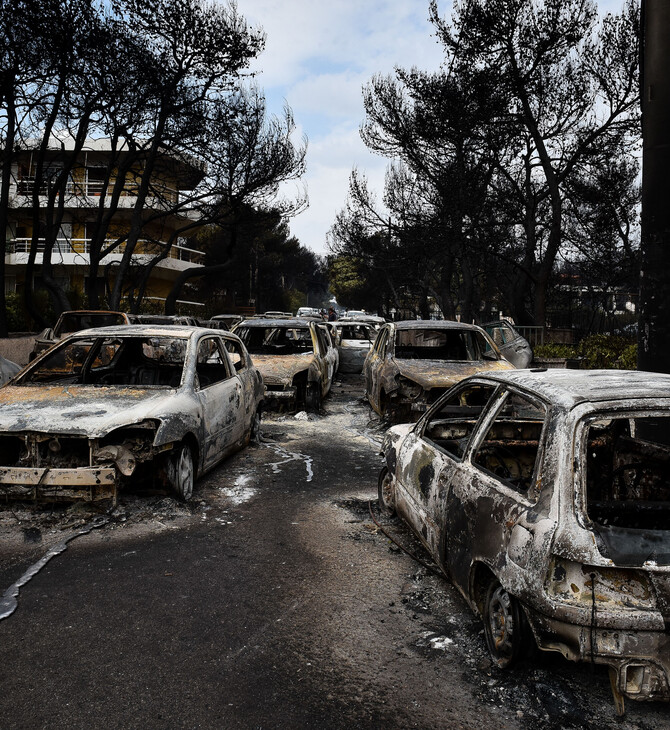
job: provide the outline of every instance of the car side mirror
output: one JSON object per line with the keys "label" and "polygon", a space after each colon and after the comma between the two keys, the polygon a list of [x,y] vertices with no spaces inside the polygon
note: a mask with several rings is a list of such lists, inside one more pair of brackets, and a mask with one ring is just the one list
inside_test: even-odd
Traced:
{"label": "car side mirror", "polygon": [[492,349],[488,350],[483,353],[483,359],[487,360],[496,361],[499,359],[497,353]]}

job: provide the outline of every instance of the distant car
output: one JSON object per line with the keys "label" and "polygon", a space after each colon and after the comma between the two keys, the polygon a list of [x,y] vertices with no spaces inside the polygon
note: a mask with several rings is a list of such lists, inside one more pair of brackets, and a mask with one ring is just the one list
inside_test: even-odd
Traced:
{"label": "distant car", "polygon": [[625,698],[670,701],[670,375],[633,371],[581,371],[557,370],[483,373],[464,380],[440,398],[416,424],[395,425],[386,432],[382,447],[384,463],[379,480],[379,499],[383,510],[400,514],[483,621],[489,651],[498,667],[509,667],[536,645],[542,650],[558,652],[570,660],[608,665],[617,708],[622,714]]}
{"label": "distant car", "polygon": [[372,325],[378,330],[386,321],[384,318],[377,315],[366,314],[365,312],[355,310],[351,310],[342,314],[338,319],[340,321],[349,321],[364,322]]}
{"label": "distant car", "polygon": [[169,488],[181,499],[190,499],[196,477],[215,466],[227,455],[247,444],[258,430],[263,396],[263,381],[240,339],[230,333],[197,328],[130,325],[86,330],[67,337],[37,359],[0,390],[0,497],[34,500],[116,500],[118,489],[142,478]]}
{"label": "distant car", "polygon": [[293,314],[291,312],[273,311],[268,311],[261,315],[257,315],[257,317],[266,318],[293,318]]}
{"label": "distant car", "polygon": [[220,314],[212,316],[211,319],[213,321],[223,322],[226,326],[228,330],[232,330],[234,326],[245,319],[245,317],[238,314],[231,313],[229,314]]}
{"label": "distant car", "polygon": [[526,368],[530,366],[533,358],[533,352],[529,343],[510,323],[505,320],[499,320],[481,325],[491,337],[505,358],[517,368]]}
{"label": "distant car", "polygon": [[321,315],[319,308],[307,307],[301,307],[297,310],[296,317],[308,317],[313,316],[320,317]]}
{"label": "distant car", "polygon": [[263,377],[266,389],[266,400],[268,407],[285,405],[291,409],[305,408],[318,411],[324,398],[330,390],[338,364],[338,353],[332,341],[326,324],[304,319],[246,319],[233,329],[248,349]]}
{"label": "distant car", "polygon": [[219,329],[227,331],[230,331],[230,329],[224,320],[218,319],[212,319],[206,320],[202,319],[198,319],[198,326],[211,329]]}
{"label": "distant car", "polygon": [[98,327],[130,324],[130,319],[127,314],[119,311],[89,310],[74,310],[64,312],[60,315],[54,327],[46,329],[36,337],[30,359],[31,360],[65,336],[75,332],[94,327]]}
{"label": "distant car", "polygon": [[379,331],[373,346],[369,351],[363,366],[367,399],[374,410],[389,421],[415,420],[447,389],[467,376],[480,371],[507,370],[514,368],[502,355],[486,332],[478,326],[443,320],[408,320],[385,324]]}
{"label": "distant car", "polygon": [[339,372],[346,373],[362,373],[363,363],[376,337],[377,332],[371,324],[361,322],[345,320],[341,320],[331,323],[338,334],[336,342],[339,356]]}
{"label": "distant car", "polygon": [[191,326],[200,326],[198,320],[194,317],[182,315],[139,314],[127,314],[131,324],[155,324],[173,326],[180,326],[184,325]]}

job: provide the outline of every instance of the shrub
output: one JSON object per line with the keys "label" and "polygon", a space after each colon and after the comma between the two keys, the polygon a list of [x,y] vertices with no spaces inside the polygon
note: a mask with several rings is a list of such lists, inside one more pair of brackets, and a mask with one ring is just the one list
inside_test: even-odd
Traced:
{"label": "shrub", "polygon": [[577,345],[554,343],[539,345],[534,348],[534,357],[541,358],[581,359],[580,368],[585,369],[635,369],[637,365],[637,345],[632,339],[623,336],[613,335],[594,334],[585,338]]}

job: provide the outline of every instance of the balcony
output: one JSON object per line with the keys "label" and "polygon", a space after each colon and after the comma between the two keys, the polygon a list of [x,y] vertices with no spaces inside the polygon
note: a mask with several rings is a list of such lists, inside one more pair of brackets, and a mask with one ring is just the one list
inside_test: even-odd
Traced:
{"label": "balcony", "polygon": [[[53,248],[51,257],[52,263],[77,266],[88,265],[89,261],[91,239],[76,239],[58,238]],[[157,264],[157,268],[166,268],[180,270],[191,267],[204,265],[204,255],[201,251],[173,244],[164,260]],[[19,265],[27,263],[32,239],[26,238],[15,238],[7,241],[5,260],[7,264]],[[167,247],[167,243],[140,239],[135,248],[133,257],[141,261],[149,261],[158,255]],[[126,244],[122,243],[110,254],[101,260],[103,264],[120,259],[126,249]],[[44,250],[44,241],[38,241],[36,263],[41,263]],[[107,239],[104,247],[113,244],[114,239]]]}
{"label": "balcony", "polygon": [[[116,179],[111,179],[106,187],[102,181],[92,181],[88,182],[69,180],[66,186],[66,204],[73,207],[98,207],[101,197],[111,197]],[[38,182],[34,177],[23,177],[12,186],[13,200],[13,207],[32,207],[32,198],[36,191],[39,196],[48,196],[50,189],[50,181],[42,179]],[[178,190],[158,182],[153,182],[150,187],[147,204],[153,201],[153,207],[170,207],[179,203],[180,195]],[[119,207],[132,207],[139,190],[139,184],[127,181],[119,197]]]}

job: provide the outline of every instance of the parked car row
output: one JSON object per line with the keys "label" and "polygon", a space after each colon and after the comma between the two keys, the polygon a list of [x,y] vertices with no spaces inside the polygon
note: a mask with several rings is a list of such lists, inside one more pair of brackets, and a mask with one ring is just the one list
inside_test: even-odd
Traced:
{"label": "parked car row", "polygon": [[[362,321],[328,322],[283,316],[243,319],[232,332],[172,323],[127,324],[86,329],[63,337],[0,388],[0,496],[33,500],[115,500],[122,486],[140,481],[164,486],[185,501],[191,497],[196,478],[248,443],[259,431],[261,411],[275,405],[319,410],[338,368],[364,374],[366,394],[373,409],[392,423],[383,438],[378,489],[380,509],[401,516],[481,619],[489,651],[499,668],[510,667],[534,648],[609,667],[617,711],[624,713],[624,699],[670,699],[670,375],[634,372],[515,369],[485,329],[455,322],[417,321],[386,323],[379,328]],[[65,320],[54,333],[62,336],[72,324]]]}

